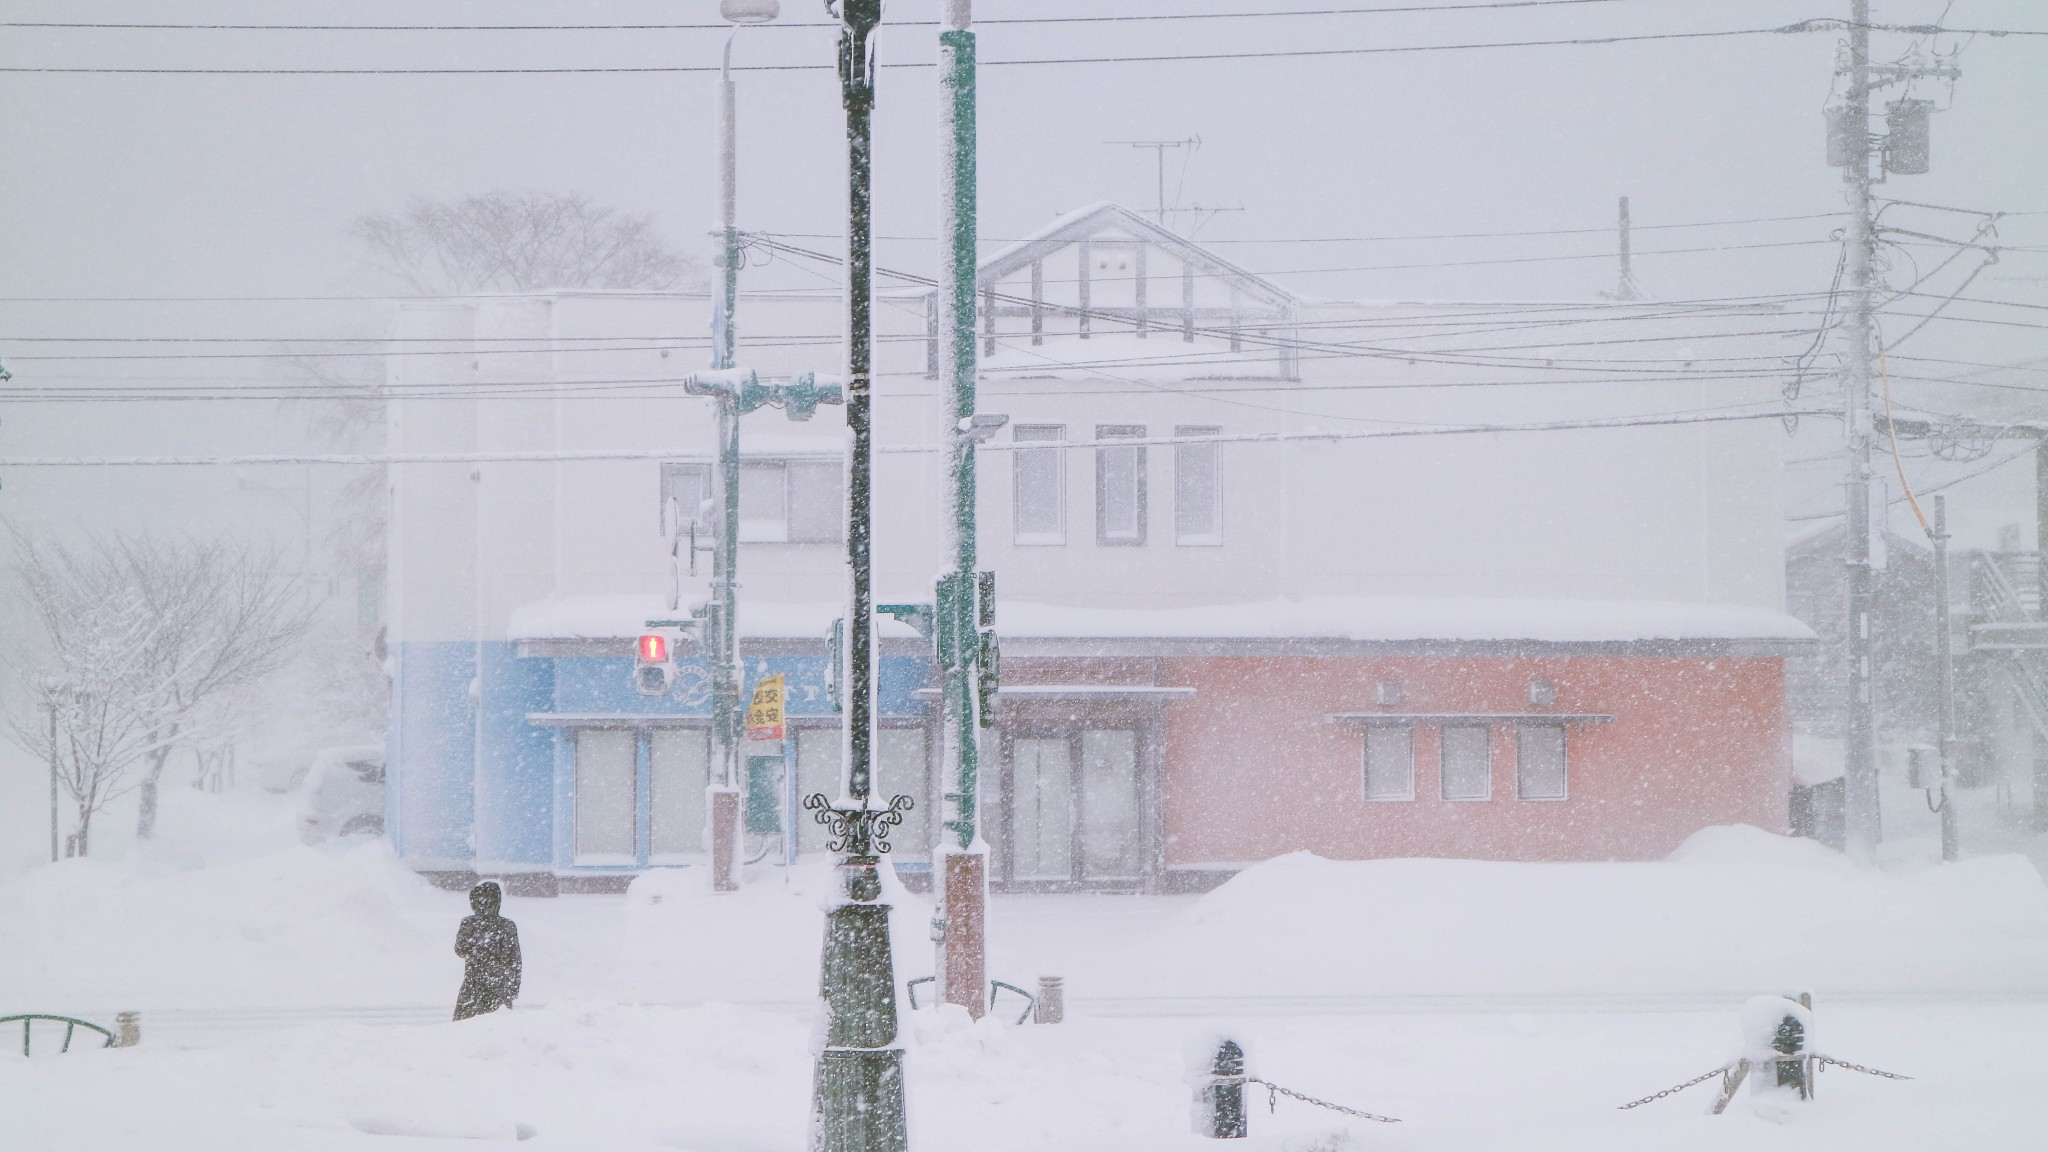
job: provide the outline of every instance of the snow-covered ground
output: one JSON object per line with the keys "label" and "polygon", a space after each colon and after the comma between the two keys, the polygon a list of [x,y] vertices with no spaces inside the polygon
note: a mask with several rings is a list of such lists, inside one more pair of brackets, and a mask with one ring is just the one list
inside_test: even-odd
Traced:
{"label": "snow-covered ground", "polygon": [[[905,1013],[915,1149],[1170,1149],[1204,1144],[1189,1134],[1188,1052],[1219,1033],[1244,1042],[1255,1076],[1407,1122],[1378,1125],[1254,1092],[1251,1147],[1283,1149],[2035,1149],[2048,1111],[2048,887],[2021,856],[1978,857],[1947,868],[1904,857],[1869,873],[1812,844],[1730,827],[1701,833],[1668,863],[1519,865],[1454,861],[1329,862],[1301,855],[1265,863],[1205,897],[998,897],[991,912],[995,976],[1030,988],[1040,974],[1067,978],[1070,1019],[1055,1027]],[[0,876],[0,1012],[144,1013],[142,1046],[0,1061],[0,1146],[43,1149],[478,1148],[493,1141],[559,1149],[801,1149],[804,1138],[824,870],[760,870],[742,894],[714,898],[689,871],[650,876],[625,896],[508,900],[528,958],[526,993],[517,1012],[448,1024],[460,964],[449,949],[464,900],[412,878],[376,845],[300,847],[279,798],[170,792],[163,840],[112,859],[17,867]],[[1711,1085],[1625,1113],[1615,1106],[1708,1070],[1736,1054],[1736,1011],[1749,995],[1799,988],[1817,992],[1817,1050],[1916,1077],[1899,1083],[1831,1069],[1815,1102],[1792,1113],[1703,1115]],[[898,979],[930,972],[926,901],[895,889]]]}

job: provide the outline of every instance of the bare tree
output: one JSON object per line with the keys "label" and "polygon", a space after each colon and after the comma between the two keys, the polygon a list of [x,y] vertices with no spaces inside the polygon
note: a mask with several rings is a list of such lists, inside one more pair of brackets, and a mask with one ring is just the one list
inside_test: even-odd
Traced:
{"label": "bare tree", "polygon": [[624,289],[663,289],[704,280],[702,265],[674,250],[656,233],[651,216],[625,214],[573,194],[492,192],[445,203],[416,198],[400,213],[372,213],[357,218],[349,228],[379,266],[425,295],[587,288]]}
{"label": "bare tree", "polygon": [[160,778],[173,749],[200,740],[218,740],[237,712],[235,698],[284,665],[313,620],[313,609],[285,577],[274,549],[225,541],[166,541],[143,537],[115,537],[75,548],[17,541],[17,569],[49,643],[42,667],[27,673],[29,692],[58,716],[56,746],[31,722],[16,726],[17,740],[60,761],[60,774],[79,808],[81,843],[91,815],[128,790],[140,791],[137,837],[153,835]]}
{"label": "bare tree", "polygon": [[22,548],[18,574],[27,599],[43,625],[49,656],[37,665],[23,659],[12,660],[28,693],[40,706],[35,715],[11,720],[15,741],[52,767],[75,806],[76,829],[69,842],[70,855],[88,852],[92,817],[138,784],[132,770],[159,749],[157,717],[162,711],[164,692],[132,658],[133,649],[157,627],[138,592],[108,580],[109,569],[68,551]]}

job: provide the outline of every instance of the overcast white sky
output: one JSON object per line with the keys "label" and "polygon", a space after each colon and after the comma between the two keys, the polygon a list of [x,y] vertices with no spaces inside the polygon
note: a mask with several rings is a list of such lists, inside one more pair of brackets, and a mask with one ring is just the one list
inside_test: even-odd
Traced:
{"label": "overcast white sky", "polygon": [[[1763,28],[1848,13],[1848,0],[1608,0],[1507,10],[1424,12],[1078,24],[999,24],[1016,17],[1398,6],[1399,0],[1109,0],[1032,3],[980,0],[983,237],[1006,240],[1097,198],[1153,207],[1153,155],[1111,141],[1201,138],[1199,151],[1170,154],[1168,201],[1243,211],[1173,214],[1169,223],[1306,295],[1444,299],[1585,299],[1614,283],[1607,235],[1370,241],[1332,239],[1609,227],[1619,194],[1633,198],[1639,282],[1655,297],[1672,299],[1824,290],[1834,265],[1830,218],[1663,230],[1658,226],[1839,212],[1840,175],[1822,163],[1821,120],[1840,34],[1759,35],[1606,45],[1146,63],[999,65],[1000,60],[1423,45]],[[0,74],[0,223],[0,350],[18,376],[238,373],[232,366],[28,363],[26,337],[153,335],[311,336],[375,322],[361,304],[35,303],[20,297],[310,295],[363,291],[368,282],[340,230],[352,214],[489,189],[566,190],[657,217],[669,234],[695,246],[712,215],[708,119],[714,74],[424,76]],[[716,67],[719,30],[398,32],[57,29],[0,27],[0,67],[304,68]],[[784,0],[784,25],[741,34],[740,64],[821,66],[742,74],[742,227],[835,235],[841,226],[841,118],[822,3]],[[2048,212],[2040,110],[2048,107],[2048,37],[1962,38],[1962,81],[1923,90],[1937,99],[1933,174],[1893,180],[1886,196],[1990,210]],[[252,23],[716,23],[713,0],[449,0],[310,2],[15,0],[5,21]],[[158,405],[0,405],[0,454],[271,445],[300,431],[274,404],[162,414]],[[893,66],[884,72],[877,118],[876,222],[889,265],[929,269],[936,179],[932,70]],[[1878,21],[2048,30],[2048,6],[2032,0],[1875,0]],[[2048,329],[1941,322],[1915,340],[1925,354],[2001,364],[2048,356]],[[1998,523],[2031,518],[2031,470],[2017,463],[1950,490],[1967,542],[1988,542]],[[110,479],[5,476],[0,514],[20,522],[135,483]],[[934,58],[936,0],[895,0],[881,37],[884,64],[916,66]],[[2048,254],[2014,250],[1969,295],[2048,305]],[[2004,387],[1938,398],[1988,411],[2042,415],[2032,396]],[[1834,466],[1824,465],[1787,497],[1792,513],[1827,507]],[[2004,243],[2048,249],[2048,214],[2003,222]],[[1840,432],[1830,421],[1803,433],[1794,458],[1826,453]],[[1921,212],[1905,226],[1955,234],[1970,218]],[[2042,324],[2022,309],[1978,309],[1973,315]],[[188,519],[226,512],[208,501],[184,501]],[[2048,385],[2048,373],[2005,373],[1995,380]],[[1596,260],[1474,263],[1582,253]],[[1910,37],[1879,36],[1880,55],[1905,50]],[[1927,463],[1930,482],[1963,471]]]}

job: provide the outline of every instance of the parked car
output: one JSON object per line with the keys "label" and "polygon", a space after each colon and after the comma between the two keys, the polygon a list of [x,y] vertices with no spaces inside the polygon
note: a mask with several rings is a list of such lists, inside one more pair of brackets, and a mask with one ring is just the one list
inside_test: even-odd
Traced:
{"label": "parked car", "polygon": [[329,747],[315,754],[302,788],[299,822],[301,839],[310,845],[338,837],[361,835],[381,836],[384,831],[385,756],[381,745]]}

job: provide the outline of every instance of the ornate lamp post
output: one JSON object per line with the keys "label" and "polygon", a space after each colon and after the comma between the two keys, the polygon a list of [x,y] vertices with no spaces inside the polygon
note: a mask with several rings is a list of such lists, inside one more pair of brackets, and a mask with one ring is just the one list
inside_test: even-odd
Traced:
{"label": "ornate lamp post", "polygon": [[874,704],[874,608],[871,583],[871,120],[875,92],[871,36],[881,21],[881,0],[827,0],[827,9],[842,20],[838,59],[847,129],[849,192],[847,280],[848,334],[846,417],[852,438],[848,479],[849,602],[844,633],[846,807],[836,808],[822,793],[807,798],[804,805],[835,833],[828,850],[842,853],[843,900],[828,913],[820,984],[827,1015],[826,1045],[815,1064],[811,1152],[905,1152],[907,1145],[901,1048],[896,1048],[897,1006],[888,930],[889,906],[880,903],[879,856],[887,851],[886,832],[912,806],[909,797],[895,796],[884,809],[871,808]]}

